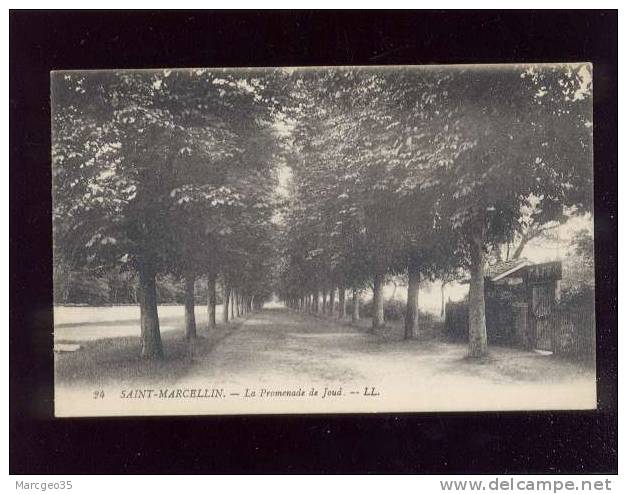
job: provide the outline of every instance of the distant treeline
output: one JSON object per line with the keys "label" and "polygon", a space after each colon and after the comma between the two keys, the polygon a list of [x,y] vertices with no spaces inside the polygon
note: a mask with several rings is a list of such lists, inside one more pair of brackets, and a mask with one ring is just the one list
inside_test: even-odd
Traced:
{"label": "distant treeline", "polygon": [[[86,271],[78,271],[62,272],[56,271],[54,283],[55,304],[114,305],[137,304],[139,299],[138,284],[135,275],[130,273],[102,273]],[[158,276],[156,282],[157,296],[159,304],[183,304],[185,300],[184,282],[171,275]],[[195,301],[199,304],[207,303],[207,284],[199,279],[196,283],[195,290]],[[217,290],[217,304],[223,304],[223,295],[220,285]]]}

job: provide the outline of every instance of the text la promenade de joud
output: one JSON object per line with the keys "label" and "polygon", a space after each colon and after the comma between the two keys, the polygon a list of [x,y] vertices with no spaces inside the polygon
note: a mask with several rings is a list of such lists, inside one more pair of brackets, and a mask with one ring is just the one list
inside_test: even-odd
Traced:
{"label": "text la promenade de joud", "polygon": [[[379,397],[381,392],[374,386],[366,386],[358,390],[346,390],[341,387],[313,387],[307,388],[299,387],[295,389],[271,389],[262,387],[257,389],[246,388],[242,391],[227,391],[223,388],[171,388],[149,389],[127,389],[121,390],[119,397],[123,399],[222,399],[230,398],[257,399],[290,398],[311,398],[328,399],[352,396]],[[99,398],[104,398],[104,393],[99,393]]]}

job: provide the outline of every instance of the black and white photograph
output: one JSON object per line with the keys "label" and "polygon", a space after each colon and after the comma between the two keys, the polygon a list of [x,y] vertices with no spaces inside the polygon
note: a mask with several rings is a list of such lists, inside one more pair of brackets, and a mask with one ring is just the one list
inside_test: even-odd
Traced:
{"label": "black and white photograph", "polygon": [[51,72],[52,196],[54,316],[54,407],[57,418],[89,416],[588,410],[596,408],[593,170],[593,64],[582,62],[502,64],[78,70]]}
{"label": "black and white photograph", "polygon": [[10,270],[8,339],[9,487],[17,492],[179,490],[280,492],[391,491],[439,492],[620,491],[618,452],[619,305],[618,292],[618,10],[579,10],[577,2],[511,6],[479,2],[473,10],[462,4],[382,4],[271,2],[260,6],[230,2],[141,5],[131,2],[28,9],[30,1],[9,11],[8,185]]}

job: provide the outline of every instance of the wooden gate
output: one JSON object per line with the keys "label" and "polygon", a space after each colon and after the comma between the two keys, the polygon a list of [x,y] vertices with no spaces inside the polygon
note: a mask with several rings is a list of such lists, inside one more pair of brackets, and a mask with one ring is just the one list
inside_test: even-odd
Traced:
{"label": "wooden gate", "polygon": [[594,356],[596,343],[595,338],[595,330],[594,313],[587,311],[571,311],[555,310],[550,314],[541,318],[535,318],[535,349],[551,351],[556,354],[586,359]]}
{"label": "wooden gate", "polygon": [[556,320],[553,316],[554,314],[551,315],[535,319],[535,348],[540,350],[549,351],[553,351],[554,347],[553,340],[554,342],[555,326]]}

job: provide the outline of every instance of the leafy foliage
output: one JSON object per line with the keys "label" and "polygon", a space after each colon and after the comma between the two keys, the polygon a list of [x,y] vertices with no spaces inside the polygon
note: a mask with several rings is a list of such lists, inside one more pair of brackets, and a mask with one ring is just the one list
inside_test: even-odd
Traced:
{"label": "leafy foliage", "polygon": [[[240,296],[266,298],[275,290],[286,299],[300,298],[335,287],[362,289],[381,278],[408,274],[410,279],[448,279],[467,269],[476,287],[487,256],[514,242],[521,243],[592,207],[591,67],[585,64],[490,67],[377,68],[350,68],[253,70],[199,69],[78,73],[55,73],[52,79],[53,106],[54,252],[59,288],[65,274],[76,273],[102,281],[109,277],[149,282],[168,276],[177,283],[180,278],[219,274],[225,289],[236,289]],[[277,193],[279,178],[289,169],[290,179],[284,196]],[[484,306],[482,296],[470,301],[471,308]]]}

